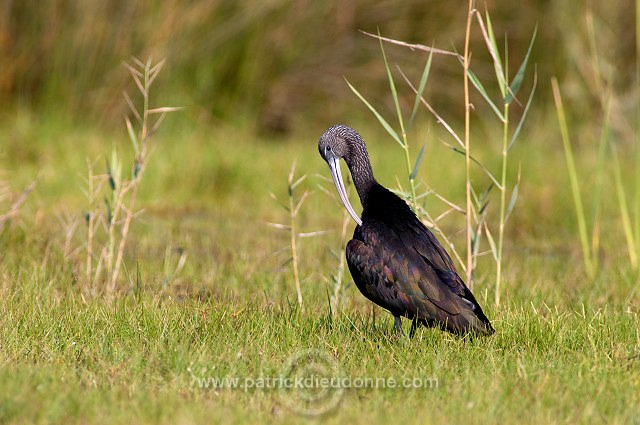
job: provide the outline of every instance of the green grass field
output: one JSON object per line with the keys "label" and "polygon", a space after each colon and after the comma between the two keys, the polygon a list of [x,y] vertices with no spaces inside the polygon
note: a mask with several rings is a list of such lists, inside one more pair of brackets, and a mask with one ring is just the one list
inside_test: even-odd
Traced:
{"label": "green grass field", "polygon": [[[134,221],[126,251],[124,275],[115,297],[87,289],[82,278],[86,226],[82,217],[87,202],[82,190],[87,158],[101,171],[114,143],[125,154],[129,149],[125,127],[108,132],[17,109],[2,122],[0,132],[8,137],[0,161],[3,177],[17,193],[37,175],[38,185],[19,213],[0,233],[0,423],[218,423],[245,422],[412,423],[632,423],[640,422],[640,349],[637,280],[628,263],[613,190],[603,195],[601,272],[591,281],[584,272],[560,140],[532,123],[514,155],[523,163],[521,197],[507,230],[505,279],[500,306],[493,303],[494,268],[487,257],[481,258],[474,290],[497,331],[492,337],[467,340],[434,330],[420,330],[413,339],[394,337],[392,316],[363,299],[347,274],[338,311],[332,314],[328,299],[332,289],[327,279],[339,266],[331,251],[339,252],[343,209],[317,188],[318,183],[332,191],[326,166],[317,153],[317,140],[325,125],[283,141],[257,140],[251,131],[230,127],[192,127],[176,112],[157,136],[157,145],[141,188],[139,206],[145,211]],[[329,231],[316,237],[299,239],[301,284],[306,310],[298,309],[286,232],[267,226],[265,222],[287,222],[289,216],[268,194],[287,200],[287,173],[296,159],[298,175],[309,175],[296,193],[312,191],[297,220],[301,232]],[[464,176],[460,156],[434,143],[425,157],[419,178],[457,201],[463,198]],[[370,123],[352,123],[367,139],[378,180],[391,187],[402,174],[402,153]],[[311,372],[344,378],[351,388],[324,390],[258,387],[268,379]],[[462,218],[452,219],[447,230],[462,244]],[[594,160],[589,150],[578,152],[578,166],[587,171]],[[211,388],[212,381],[239,378],[238,388]],[[366,379],[379,382],[378,388],[362,388]],[[412,383],[406,388],[388,388],[390,382]],[[440,209],[439,203],[429,201],[428,208]],[[182,256],[186,259],[179,271],[174,273]]]}
{"label": "green grass field", "polygon": [[[640,424],[640,141],[638,96],[640,84],[640,14],[631,15],[632,3],[525,1],[512,6],[423,2],[322,2],[151,2],[147,4],[89,1],[77,5],[51,0],[38,3],[8,2],[0,19],[0,268],[0,423],[159,424],[242,423],[356,423]],[[402,71],[459,135],[464,135],[465,106],[470,115],[470,153],[496,176],[485,216],[497,245],[483,232],[472,289],[497,332],[486,338],[459,337],[432,329],[420,329],[413,338],[396,336],[392,316],[363,298],[344,269],[344,246],[355,228],[336,196],[326,163],[318,156],[317,139],[330,124],[348,124],[365,138],[377,178],[383,185],[409,194],[411,169],[425,141],[427,147],[415,180],[419,196],[430,188],[468,212],[472,208],[464,157],[441,142],[458,146],[400,76]],[[135,63],[131,56],[167,58],[165,69],[154,85],[149,107],[184,105],[184,110],[171,112],[148,145],[121,119],[129,107],[145,109],[122,62]],[[465,259],[466,219],[431,193],[413,204],[428,211]],[[384,43],[384,61],[378,43],[358,30],[454,50],[460,55],[433,56],[433,70],[425,52]],[[492,181],[470,158],[468,178],[479,195]],[[357,97],[367,98],[394,128],[387,133]],[[295,220],[295,261],[287,207],[305,196]],[[508,214],[515,186],[519,197],[500,240],[500,220]],[[513,150],[506,149],[522,115],[528,116]],[[404,152],[390,136],[395,130],[398,143],[406,124],[409,148]],[[293,180],[306,176],[292,191],[287,180],[294,163]],[[529,115],[528,91],[536,91]],[[128,106],[120,91],[133,96]],[[568,132],[560,132],[565,113]],[[574,155],[575,173],[567,159]]]}

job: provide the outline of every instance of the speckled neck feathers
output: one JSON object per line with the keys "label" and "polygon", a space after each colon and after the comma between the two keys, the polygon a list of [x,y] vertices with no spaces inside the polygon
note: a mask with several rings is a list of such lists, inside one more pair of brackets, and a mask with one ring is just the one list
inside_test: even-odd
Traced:
{"label": "speckled neck feathers", "polygon": [[374,177],[373,172],[365,144],[362,138],[357,133],[350,140],[348,153],[343,157],[350,171],[351,175],[362,205],[365,206],[367,195],[372,186],[378,184]]}

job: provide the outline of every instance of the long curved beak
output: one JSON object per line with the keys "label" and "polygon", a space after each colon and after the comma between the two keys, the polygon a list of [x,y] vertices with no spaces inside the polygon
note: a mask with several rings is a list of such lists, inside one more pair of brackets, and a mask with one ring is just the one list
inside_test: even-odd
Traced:
{"label": "long curved beak", "polygon": [[342,178],[340,166],[340,162],[338,157],[331,155],[327,160],[332,178],[336,187],[341,200],[347,210],[352,217],[358,225],[362,225],[362,221],[356,213],[350,203],[347,194],[344,183]]}

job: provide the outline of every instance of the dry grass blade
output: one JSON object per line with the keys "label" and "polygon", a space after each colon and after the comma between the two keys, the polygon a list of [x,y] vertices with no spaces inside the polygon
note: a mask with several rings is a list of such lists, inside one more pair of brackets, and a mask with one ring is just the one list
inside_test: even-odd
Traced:
{"label": "dry grass blade", "polygon": [[319,190],[331,198],[336,205],[341,206],[341,204],[340,202],[333,192],[327,189],[323,186],[319,184],[317,186]]}
{"label": "dry grass blade", "polygon": [[[145,68],[145,64],[138,59],[137,57],[133,56],[129,58],[134,63],[140,68],[143,69]],[[139,75],[142,76],[142,74]]]}
{"label": "dry grass blade", "polygon": [[150,77],[148,79],[147,86],[150,86],[155,80],[159,73],[162,69],[167,59],[163,59],[150,70],[149,73]]}
{"label": "dry grass blade", "polygon": [[131,99],[126,91],[122,91],[123,95],[129,107],[131,112],[133,113],[137,120],[140,125],[142,123],[142,119]]}
{"label": "dry grass blade", "polygon": [[[162,68],[166,62],[166,58],[164,58],[161,60],[155,65],[150,69],[149,73],[153,75],[153,74],[157,74]],[[150,66],[151,62],[151,59],[148,60],[150,61],[148,66]]]}
{"label": "dry grass blade", "polygon": [[152,114],[165,113],[179,111],[184,109],[184,107],[160,107],[158,108],[154,108],[147,111],[148,114]]}
{"label": "dry grass blade", "polygon": [[0,229],[2,229],[7,221],[15,217],[19,212],[29,195],[34,189],[37,184],[37,180],[34,180],[25,188],[11,205],[7,213],[0,215]]}
{"label": "dry grass blade", "polygon": [[154,135],[166,117],[166,112],[163,112],[154,124],[149,132],[147,136],[148,138]]}
{"label": "dry grass blade", "polygon": [[301,207],[306,199],[308,197],[309,193],[308,191],[305,191],[298,201],[293,211],[293,216],[296,217],[297,217]]}
{"label": "dry grass blade", "polygon": [[134,148],[136,155],[138,155],[140,150],[139,151],[139,147],[136,134],[132,124],[129,118],[125,116],[125,120],[129,137],[132,144]]}
{"label": "dry grass blade", "polygon": [[449,206],[454,210],[462,214],[465,214],[466,212],[465,210],[454,203],[446,199],[446,198],[435,191],[431,190],[430,192],[440,200]]}
{"label": "dry grass blade", "polygon": [[300,238],[306,238],[318,236],[329,233],[331,231],[327,230],[320,230],[322,231],[306,232],[299,233],[296,235]]}
{"label": "dry grass blade", "polygon": [[301,183],[306,179],[307,175],[305,174],[299,178],[294,182],[290,184],[292,190],[293,189],[294,189]]}
{"label": "dry grass blade", "polygon": [[[442,124],[449,134],[456,140],[461,147],[464,147],[464,143],[458,136],[453,129],[435,110],[426,100],[423,96],[419,96],[421,101],[430,112],[436,119],[438,123]],[[401,75],[405,81],[414,92],[418,96],[419,92],[404,73],[400,70]]]}
{"label": "dry grass blade", "polygon": [[293,177],[294,175],[297,162],[297,158],[296,160],[295,158],[292,164],[290,172],[288,176],[288,179],[289,187],[291,187],[293,183]]}
{"label": "dry grass blade", "polygon": [[73,236],[77,228],[81,221],[79,217],[75,216],[71,217],[67,214],[62,215],[60,214],[56,214],[56,218],[58,222],[64,230],[65,236],[65,241],[63,246],[63,250],[65,261],[77,253],[81,248],[79,247],[72,249],[72,244]]}
{"label": "dry grass blade", "polygon": [[450,208],[446,210],[445,211],[435,218],[434,223],[436,223],[440,221],[451,214],[453,212],[458,210],[455,208]]}
{"label": "dry grass blade", "polygon": [[284,225],[284,224],[269,222],[264,222],[264,224],[270,227],[271,227],[284,230],[290,230],[290,226]]}
{"label": "dry grass blade", "polygon": [[[139,78],[143,78],[143,73],[142,73],[128,63],[127,62],[123,62],[123,64],[130,72],[133,76],[135,76]],[[144,69],[144,65],[140,66],[138,62],[137,65]],[[138,60],[134,58],[134,62]]]}
{"label": "dry grass blade", "polygon": [[146,91],[144,86],[140,79],[141,77],[142,79],[142,74],[129,65],[125,63],[124,65],[130,72],[134,81],[140,92],[144,97],[145,95],[145,91]]}
{"label": "dry grass blade", "polygon": [[457,53],[441,49],[435,48],[420,44],[415,44],[407,43],[402,41],[389,38],[378,35],[372,34],[362,30],[359,31],[368,36],[393,44],[401,46],[406,47],[412,50],[418,50],[425,51],[431,53],[453,56],[460,58],[461,56]]}

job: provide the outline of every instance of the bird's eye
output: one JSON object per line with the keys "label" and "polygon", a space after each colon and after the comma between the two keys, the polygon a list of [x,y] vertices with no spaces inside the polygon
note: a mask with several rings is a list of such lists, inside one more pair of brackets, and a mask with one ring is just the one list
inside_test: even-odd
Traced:
{"label": "bird's eye", "polygon": [[331,146],[327,146],[326,149],[326,151],[331,151]]}

